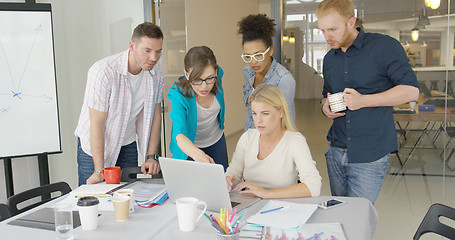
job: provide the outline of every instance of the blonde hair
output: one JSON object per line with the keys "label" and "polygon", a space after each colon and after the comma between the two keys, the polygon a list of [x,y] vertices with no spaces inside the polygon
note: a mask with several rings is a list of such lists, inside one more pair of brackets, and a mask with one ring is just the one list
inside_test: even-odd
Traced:
{"label": "blonde hair", "polygon": [[274,107],[279,110],[283,108],[284,114],[283,118],[282,116],[281,125],[282,129],[288,130],[290,131],[297,132],[298,130],[292,120],[286,100],[283,94],[279,88],[273,85],[265,84],[264,85],[257,87],[247,101],[250,106],[252,101],[259,101],[265,103]]}
{"label": "blonde hair", "polygon": [[341,15],[349,19],[350,18],[355,16],[354,6],[351,0],[325,0],[321,2],[316,10],[316,15],[319,17],[323,16],[329,12],[327,11],[332,9],[336,11]]}

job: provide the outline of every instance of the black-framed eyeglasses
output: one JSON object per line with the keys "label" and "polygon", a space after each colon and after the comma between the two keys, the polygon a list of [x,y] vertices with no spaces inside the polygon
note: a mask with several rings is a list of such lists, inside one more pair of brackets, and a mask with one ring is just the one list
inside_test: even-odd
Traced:
{"label": "black-framed eyeglasses", "polygon": [[259,62],[264,60],[265,58],[265,54],[268,53],[271,47],[269,47],[262,53],[258,53],[251,55],[246,54],[242,54],[241,57],[245,63],[249,63],[254,59]]}
{"label": "black-framed eyeglasses", "polygon": [[211,76],[213,77],[209,77],[205,79],[194,80],[190,82],[192,86],[193,85],[202,85],[203,81],[204,82],[208,85],[210,84],[214,84],[217,79],[217,76]]}

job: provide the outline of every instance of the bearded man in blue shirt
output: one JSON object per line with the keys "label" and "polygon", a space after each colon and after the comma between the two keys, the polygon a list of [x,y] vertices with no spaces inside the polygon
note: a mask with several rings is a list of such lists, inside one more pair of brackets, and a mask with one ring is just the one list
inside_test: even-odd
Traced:
{"label": "bearded man in blue shirt", "polygon": [[[390,154],[397,151],[397,140],[392,110],[393,106],[416,100],[419,94],[418,83],[405,52],[400,43],[395,39],[389,36],[373,33],[365,33],[361,28],[355,28],[356,21],[353,3],[349,0],[324,0],[317,8],[318,25],[331,49],[324,57],[323,68],[324,81],[322,111],[327,117],[333,119],[333,123],[327,135],[329,146],[326,156],[331,192],[335,196],[342,196],[363,197],[368,199],[374,204],[378,196],[388,165]],[[347,111],[332,113],[327,98],[330,94],[343,92]]]}

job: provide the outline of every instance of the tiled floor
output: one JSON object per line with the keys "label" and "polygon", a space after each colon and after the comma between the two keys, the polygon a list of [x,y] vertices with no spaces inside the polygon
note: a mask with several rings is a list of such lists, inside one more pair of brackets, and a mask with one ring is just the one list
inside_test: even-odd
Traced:
{"label": "tiled floor", "polygon": [[[379,220],[373,240],[381,240],[385,239],[392,240],[411,239],[429,207],[432,203],[439,202],[455,207],[455,177],[431,176],[443,173],[443,169],[440,157],[441,150],[418,149],[402,170],[395,156],[391,156],[389,171],[384,180],[382,188],[375,206],[379,216]],[[296,100],[296,125],[306,138],[323,180],[321,195],[330,195],[329,186],[324,154],[327,148],[326,134],[331,124],[331,120],[323,116],[320,111],[319,100]],[[227,137],[229,157],[231,157],[238,139],[243,132],[242,130]],[[408,138],[407,144],[411,144],[416,137],[412,133]],[[435,235],[430,234],[421,239],[435,239]],[[429,138],[425,138],[424,144],[429,144]],[[454,175],[450,170],[445,169],[446,173]],[[402,173],[412,173],[416,175],[402,175]],[[444,141],[442,136],[439,141]],[[426,173],[427,177],[420,174]]]}

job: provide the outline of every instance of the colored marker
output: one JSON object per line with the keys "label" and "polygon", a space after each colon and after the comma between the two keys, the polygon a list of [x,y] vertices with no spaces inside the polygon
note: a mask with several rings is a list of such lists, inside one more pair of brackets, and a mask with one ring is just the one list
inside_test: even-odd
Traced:
{"label": "colored marker", "polygon": [[283,209],[289,207],[287,206],[283,206],[275,208],[260,212],[260,214],[262,214],[275,211]]}
{"label": "colored marker", "polygon": [[232,223],[232,221],[236,213],[237,209],[235,207],[233,211],[233,212],[229,221],[230,222]]}
{"label": "colored marker", "polygon": [[315,239],[315,238],[320,236],[324,234],[324,232],[322,232],[320,233],[315,235],[308,238],[304,238],[307,240],[310,240]]}

